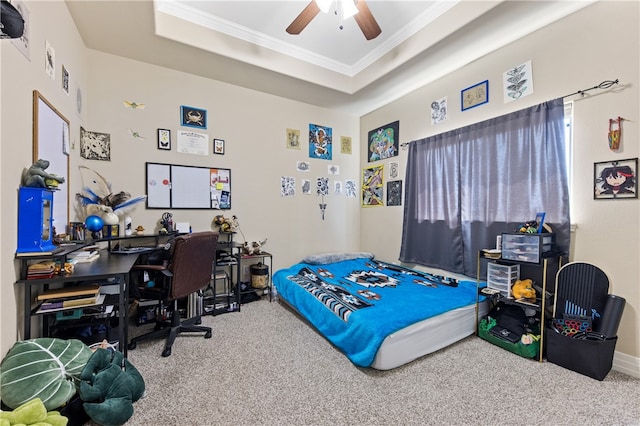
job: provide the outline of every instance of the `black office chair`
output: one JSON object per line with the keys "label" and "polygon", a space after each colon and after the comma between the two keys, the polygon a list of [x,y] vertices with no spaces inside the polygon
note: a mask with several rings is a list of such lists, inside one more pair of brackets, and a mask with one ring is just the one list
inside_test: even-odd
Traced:
{"label": "black office chair", "polygon": [[[133,338],[127,347],[134,350],[138,341],[167,335],[165,347],[162,353],[163,357],[170,356],[173,343],[178,334],[185,332],[205,332],[204,338],[212,338],[212,328],[196,325],[201,323],[200,313],[181,321],[178,306],[178,300],[185,298],[207,286],[210,282],[212,273],[212,267],[216,252],[218,237],[217,233],[210,231],[204,231],[176,237],[172,245],[170,259],[168,265],[150,265],[142,264],[134,266],[134,270],[141,272],[145,271],[159,273],[166,278],[162,286],[158,283],[155,289],[159,302],[173,302],[173,311],[170,321],[157,320],[154,330],[146,334]],[[146,290],[142,289],[143,295]]]}

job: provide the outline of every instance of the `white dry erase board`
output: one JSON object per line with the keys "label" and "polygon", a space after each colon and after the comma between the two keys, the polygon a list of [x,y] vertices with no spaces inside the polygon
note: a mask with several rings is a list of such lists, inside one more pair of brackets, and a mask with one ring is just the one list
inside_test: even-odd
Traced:
{"label": "white dry erase board", "polygon": [[50,164],[45,172],[65,177],[66,181],[58,186],[54,193],[53,213],[54,225],[57,233],[66,233],[66,228],[68,224],[69,208],[69,137],[69,120],[65,117],[35,89],[33,95],[33,162],[39,159],[48,160]]}
{"label": "white dry erase board", "polygon": [[231,209],[231,176],[230,169],[225,169],[146,162],[146,169],[147,209]]}

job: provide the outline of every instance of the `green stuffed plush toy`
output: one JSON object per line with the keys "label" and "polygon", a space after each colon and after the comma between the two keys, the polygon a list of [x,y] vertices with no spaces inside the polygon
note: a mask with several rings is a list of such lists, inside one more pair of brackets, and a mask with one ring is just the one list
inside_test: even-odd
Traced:
{"label": "green stuffed plush toy", "polygon": [[113,352],[108,349],[98,348],[90,358],[80,376],[79,396],[84,401],[83,407],[87,415],[96,423],[106,426],[118,426],[126,423],[133,413],[133,403],[143,396],[145,389],[144,380],[136,368],[125,358],[121,352]]}
{"label": "green stuffed plush toy", "polygon": [[18,407],[12,411],[0,411],[0,426],[23,425],[54,426],[66,426],[68,422],[68,418],[62,415],[57,411],[47,411],[44,402],[39,398],[35,398]]}

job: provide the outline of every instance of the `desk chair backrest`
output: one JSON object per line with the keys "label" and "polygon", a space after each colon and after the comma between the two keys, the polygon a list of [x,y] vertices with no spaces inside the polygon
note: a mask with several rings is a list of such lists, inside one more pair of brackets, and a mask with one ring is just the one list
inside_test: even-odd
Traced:
{"label": "desk chair backrest", "polygon": [[183,298],[199,290],[208,285],[211,279],[213,262],[215,258],[218,238],[218,234],[211,231],[202,231],[176,237],[172,246],[172,253],[169,268],[173,275],[170,296],[171,300]]}
{"label": "desk chair backrest", "polygon": [[563,314],[586,316],[591,317],[596,329],[605,306],[609,288],[609,280],[605,272],[593,264],[584,262],[572,262],[565,265],[556,273],[556,297],[553,318],[563,318]]}

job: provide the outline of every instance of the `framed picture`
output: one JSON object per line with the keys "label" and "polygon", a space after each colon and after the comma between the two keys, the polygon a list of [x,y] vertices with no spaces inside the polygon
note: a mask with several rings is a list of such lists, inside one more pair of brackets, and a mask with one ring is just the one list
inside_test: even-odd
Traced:
{"label": "framed picture", "polygon": [[214,139],[213,142],[213,150],[214,154],[217,154],[224,155],[225,151],[225,141],[220,139]]}
{"label": "framed picture", "polygon": [[391,181],[387,182],[387,206],[402,206],[402,182],[400,179],[395,181]]}
{"label": "framed picture", "polygon": [[166,129],[158,129],[158,149],[167,150],[171,150],[171,134],[170,130]]}
{"label": "framed picture", "polygon": [[362,206],[365,207],[384,206],[383,198],[384,170],[384,165],[379,165],[362,169]]}
{"label": "framed picture", "polygon": [[300,138],[300,130],[298,129],[290,129],[289,127],[286,131],[286,140],[287,148],[290,149],[296,149],[300,150],[301,149]]}
{"label": "framed picture", "polygon": [[181,106],[181,126],[190,127],[194,127],[203,129],[207,129],[207,111],[203,109],[196,108],[187,106]]}
{"label": "framed picture", "polygon": [[368,147],[369,151],[368,156],[368,162],[371,162],[393,157],[398,155],[399,145],[399,121],[395,121],[395,122],[387,124],[381,127],[368,132]]}
{"label": "framed picture", "polygon": [[538,212],[535,219],[537,231],[538,233],[542,233],[543,231],[543,227],[546,214],[545,212]]}
{"label": "framed picture", "polygon": [[638,198],[638,185],[637,178],[638,158],[613,161],[594,163],[594,199],[611,199]]}
{"label": "framed picture", "polygon": [[484,80],[486,81],[481,82],[462,90],[461,93],[461,110],[464,111],[478,106],[489,102],[489,87],[488,80]]}
{"label": "framed picture", "polygon": [[341,145],[341,153],[346,154],[352,154],[352,141],[351,137],[346,136],[342,136],[340,137]]}

